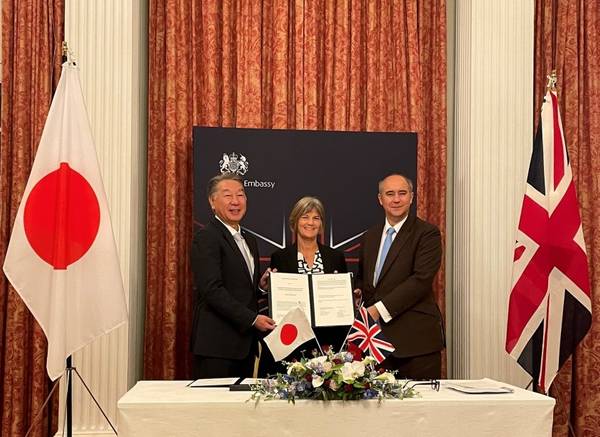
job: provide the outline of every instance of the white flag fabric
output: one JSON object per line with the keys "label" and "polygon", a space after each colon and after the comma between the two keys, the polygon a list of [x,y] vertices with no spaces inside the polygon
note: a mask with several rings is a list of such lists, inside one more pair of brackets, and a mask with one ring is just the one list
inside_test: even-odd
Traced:
{"label": "white flag fabric", "polygon": [[15,220],[3,268],[7,277],[43,329],[48,341],[47,371],[53,381],[64,372],[67,357],[99,336],[112,330],[127,320],[127,308],[117,252],[103,184],[76,66],[64,63],[60,80],[51,105],[34,162]]}
{"label": "white flag fabric", "polygon": [[275,361],[280,361],[285,358],[299,346],[315,337],[315,335],[307,318],[303,310],[299,307],[295,307],[286,314],[271,333],[263,339],[274,357]]}

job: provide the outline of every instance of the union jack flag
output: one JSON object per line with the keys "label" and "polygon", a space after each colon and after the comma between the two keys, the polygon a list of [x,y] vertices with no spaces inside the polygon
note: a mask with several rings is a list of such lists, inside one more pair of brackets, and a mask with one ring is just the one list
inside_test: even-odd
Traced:
{"label": "union jack flag", "polygon": [[380,363],[395,350],[394,346],[383,338],[381,327],[373,320],[364,306],[361,306],[358,314],[353,324],[346,340],[348,343],[353,342],[364,352],[369,351],[370,355],[379,363]]}
{"label": "union jack flag", "polygon": [[547,392],[558,371],[587,332],[591,324],[591,305],[587,258],[578,203],[562,127],[556,91],[548,91],[542,104],[541,117],[534,143],[518,229],[514,256],[512,288],[509,300],[506,342],[505,349],[534,379],[537,385],[543,392]]}

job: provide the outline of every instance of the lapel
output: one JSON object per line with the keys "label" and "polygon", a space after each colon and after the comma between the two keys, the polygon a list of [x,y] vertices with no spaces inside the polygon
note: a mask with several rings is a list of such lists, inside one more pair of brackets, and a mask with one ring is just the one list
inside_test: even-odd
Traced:
{"label": "lapel", "polygon": [[282,267],[282,271],[287,272],[298,273],[298,250],[297,243],[295,243],[290,246],[287,246],[284,250],[286,254],[283,260],[284,264]]}
{"label": "lapel", "polygon": [[407,241],[412,232],[415,221],[415,217],[409,214],[409,215],[406,221],[402,226],[391,246],[386,257],[379,279],[378,284],[382,280],[385,275],[390,269],[392,265],[398,256],[402,248]]}
{"label": "lapel", "polygon": [[365,256],[364,272],[366,273],[366,284],[372,287],[374,276],[375,268],[379,251],[379,247],[384,225],[382,224],[372,229],[372,232],[367,232],[364,242],[365,246],[364,250]]}
{"label": "lapel", "polygon": [[[235,240],[229,230],[221,221],[214,217],[212,220],[213,225],[219,230],[237,258],[243,269],[246,273],[246,276],[252,285],[254,282],[247,267],[246,262]],[[249,244],[254,260],[256,271],[257,265],[257,260],[254,252],[251,245]],[[246,235],[242,229],[242,234],[246,239]]]}
{"label": "lapel", "polygon": [[324,252],[323,247],[319,242],[318,244],[318,249],[321,255],[322,263],[323,261],[323,269],[324,273],[328,273],[329,272],[333,273],[333,269],[331,265],[331,261],[330,257],[326,256]]}
{"label": "lapel", "polygon": [[[255,238],[247,231],[240,227],[242,235],[247,243],[251,253],[253,259],[254,269],[254,274],[251,280],[253,285],[257,284],[258,275],[260,268],[260,260]],[[245,261],[242,255],[242,259],[245,265]]]}

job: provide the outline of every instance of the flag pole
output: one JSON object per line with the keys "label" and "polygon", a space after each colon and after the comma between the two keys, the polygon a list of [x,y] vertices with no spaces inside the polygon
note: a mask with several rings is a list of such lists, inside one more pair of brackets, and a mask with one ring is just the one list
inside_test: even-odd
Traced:
{"label": "flag pole", "polygon": [[314,338],[318,346],[321,353],[321,355],[325,355],[319,341],[318,340],[317,336],[315,334]]}
{"label": "flag pole", "polygon": [[339,352],[341,352],[346,344],[348,339],[348,337],[352,329],[352,325],[351,325],[347,332],[345,339],[340,348]]}
{"label": "flag pole", "polygon": [[72,362],[72,357],[73,356],[69,355],[66,360],[66,374],[67,378],[66,399],[66,425],[67,437],[72,437],[72,407],[73,409],[72,400],[72,369],[73,371]]}
{"label": "flag pole", "polygon": [[[348,330],[345,338],[344,342],[343,342],[339,352],[341,352],[346,344],[350,333],[352,331],[353,325],[351,325]],[[359,306],[357,310],[360,311],[360,309],[364,306],[364,302],[361,301]]]}
{"label": "flag pole", "polygon": [[[66,360],[66,427],[66,431],[67,437],[72,437],[72,412],[73,408],[72,395],[72,357],[73,356],[69,355]],[[63,40],[62,43],[62,63],[68,62],[68,46],[67,42]]]}

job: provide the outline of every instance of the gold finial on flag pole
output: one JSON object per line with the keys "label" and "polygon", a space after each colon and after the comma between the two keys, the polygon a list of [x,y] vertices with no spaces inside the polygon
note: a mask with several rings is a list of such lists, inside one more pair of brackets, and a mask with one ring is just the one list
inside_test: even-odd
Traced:
{"label": "gold finial on flag pole", "polygon": [[62,63],[68,62],[70,66],[71,65],[76,65],[76,61],[72,51],[70,50],[66,41],[62,41]]}
{"label": "gold finial on flag pole", "polygon": [[66,41],[63,41],[62,44],[62,61],[63,63],[67,61],[68,59],[68,45]]}
{"label": "gold finial on flag pole", "polygon": [[548,81],[546,86],[547,90],[555,92],[557,91],[556,87],[557,79],[556,70],[552,70],[551,74],[547,76]]}

